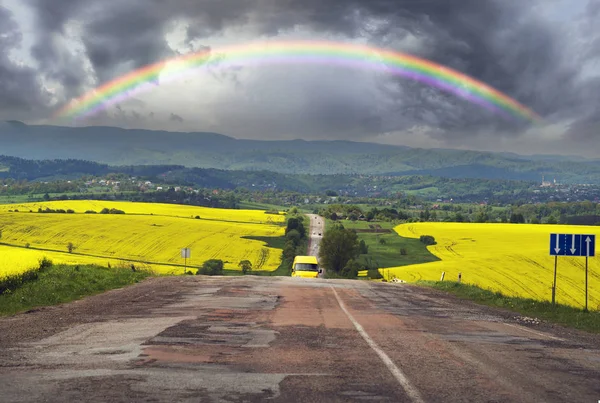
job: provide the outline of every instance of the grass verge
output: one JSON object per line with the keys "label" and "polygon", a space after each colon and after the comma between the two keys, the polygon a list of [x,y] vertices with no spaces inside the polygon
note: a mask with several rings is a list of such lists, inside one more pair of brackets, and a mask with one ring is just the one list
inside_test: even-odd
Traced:
{"label": "grass verge", "polygon": [[131,268],[108,268],[97,266],[86,266],[52,265],[42,270],[38,270],[36,278],[29,279],[18,286],[7,289],[0,295],[0,316],[9,315],[39,307],[63,303],[79,299],[84,297],[101,293],[108,290],[136,283],[151,275],[149,271],[136,269],[134,272]]}
{"label": "grass verge", "polygon": [[457,296],[463,299],[467,299],[482,304],[511,310],[525,316],[537,318],[546,321],[594,333],[600,333],[600,311],[595,311],[586,312],[581,309],[559,304],[553,306],[549,301],[539,301],[525,298],[506,296],[499,292],[494,292],[472,285],[449,282],[420,281],[416,284],[448,292]]}

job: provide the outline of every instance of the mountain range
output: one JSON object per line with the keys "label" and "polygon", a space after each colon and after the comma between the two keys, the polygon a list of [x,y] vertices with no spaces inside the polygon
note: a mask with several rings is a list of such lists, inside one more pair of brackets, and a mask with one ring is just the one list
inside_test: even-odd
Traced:
{"label": "mountain range", "polygon": [[185,133],[98,126],[84,127],[42,126],[28,125],[18,121],[0,122],[0,154],[36,160],[59,159],[79,159],[114,165],[159,165],[174,164],[189,167],[255,171],[259,170],[295,174],[370,174],[391,176],[404,175],[428,175],[455,178],[477,178],[539,181],[544,177],[566,183],[600,183],[600,161],[567,156],[551,155],[526,156],[517,154],[447,149],[430,149],[347,141],[307,141],[303,140],[271,141],[237,139],[216,133],[200,132]]}

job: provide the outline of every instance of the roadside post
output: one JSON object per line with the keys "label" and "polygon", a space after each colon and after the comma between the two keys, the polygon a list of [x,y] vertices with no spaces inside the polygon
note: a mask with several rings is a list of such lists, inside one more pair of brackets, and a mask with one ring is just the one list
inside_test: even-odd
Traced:
{"label": "roadside post", "polygon": [[555,305],[556,289],[557,269],[557,265],[558,257],[559,256],[555,255],[554,274],[552,290],[552,304]]}
{"label": "roadside post", "polygon": [[184,274],[188,273],[187,272],[187,259],[191,257],[191,249],[189,248],[182,248],[181,251],[181,257],[184,258]]}
{"label": "roadside post", "polygon": [[584,311],[588,312],[588,263],[589,257],[595,256],[595,235],[581,234],[550,234],[550,255],[555,257],[555,261],[554,278],[552,290],[552,303],[555,304],[557,267],[558,256],[585,257],[585,307]]}
{"label": "roadside post", "polygon": [[445,273],[446,272],[442,272],[440,281],[444,281]]}

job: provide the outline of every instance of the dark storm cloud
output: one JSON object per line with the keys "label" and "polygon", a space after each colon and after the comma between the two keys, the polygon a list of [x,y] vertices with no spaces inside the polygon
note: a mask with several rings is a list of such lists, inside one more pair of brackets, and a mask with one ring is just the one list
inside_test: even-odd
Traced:
{"label": "dark storm cloud", "polygon": [[[564,120],[573,121],[571,135],[578,128],[577,122],[593,121],[599,112],[589,105],[598,102],[598,84],[580,75],[583,66],[600,53],[597,21],[600,16],[600,0],[590,0],[584,13],[576,23],[549,22],[541,13],[542,7],[559,7],[562,3],[546,0],[519,1],[515,0],[248,0],[29,0],[40,20],[37,44],[33,52],[46,72],[69,88],[68,94],[79,92],[87,74],[78,57],[69,54],[54,36],[64,34],[67,22],[74,19],[80,23],[85,51],[97,78],[102,82],[130,70],[173,55],[164,37],[175,21],[187,21],[186,41],[188,45],[224,31],[229,27],[251,24],[255,35],[278,35],[302,26],[319,35],[340,35],[352,38],[364,37],[372,44],[404,50],[406,38],[415,38],[420,45],[411,48],[411,52],[463,72],[489,84],[530,107],[551,121]],[[402,130],[417,125],[428,125],[441,128],[436,136],[454,141],[483,132],[500,133],[505,136],[518,136],[527,126],[526,122],[501,119],[451,95],[405,80],[394,80],[393,86],[381,91],[382,98],[387,95],[397,102],[367,113],[359,119],[366,132]],[[309,103],[301,114],[317,117],[323,124],[323,137],[334,132],[344,133],[349,121],[342,118],[363,107],[361,102],[331,97],[326,104],[320,103],[323,112],[315,112]]]}
{"label": "dark storm cloud", "polygon": [[24,119],[43,116],[48,111],[49,94],[44,90],[35,70],[15,62],[10,57],[10,53],[21,44],[22,36],[18,26],[9,10],[0,5],[0,120],[7,119]]}
{"label": "dark storm cloud", "polygon": [[59,79],[57,71],[76,70],[66,74],[61,81],[66,86],[78,92],[84,81],[81,64],[73,60],[65,60],[61,47],[52,39],[59,34],[65,34],[66,25],[71,21],[77,21],[82,30],[81,35],[87,57],[100,84],[126,72],[175,55],[166,42],[165,34],[175,21],[183,19],[189,21],[188,43],[199,35],[206,35],[223,29],[227,24],[244,21],[248,6],[252,6],[254,2],[239,0],[200,1],[188,0],[167,1],[163,0],[28,0],[32,6],[39,23],[38,39],[33,51],[35,56],[54,77]]}
{"label": "dark storm cloud", "polygon": [[175,55],[169,48],[165,39],[165,20],[147,7],[147,1],[128,2],[107,5],[103,14],[91,19],[86,26],[86,34],[82,38],[90,60],[96,71],[101,82],[105,82],[113,77],[168,57]]}

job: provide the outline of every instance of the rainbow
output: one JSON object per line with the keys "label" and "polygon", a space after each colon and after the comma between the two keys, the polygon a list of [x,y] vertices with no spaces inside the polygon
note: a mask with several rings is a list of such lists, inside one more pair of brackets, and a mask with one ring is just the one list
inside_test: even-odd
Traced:
{"label": "rainbow", "polygon": [[524,119],[533,122],[541,121],[540,115],[503,93],[482,82],[450,68],[431,61],[395,51],[357,44],[321,41],[276,41],[278,42],[254,43],[224,47],[214,51],[206,50],[177,57],[146,66],[130,72],[91,91],[72,101],[56,113],[55,117],[76,119],[92,115],[103,109],[121,102],[142,91],[149,90],[158,83],[179,79],[202,68],[212,67],[217,68],[245,65],[284,64],[310,64],[374,70],[411,79],[442,90],[506,117]]}

